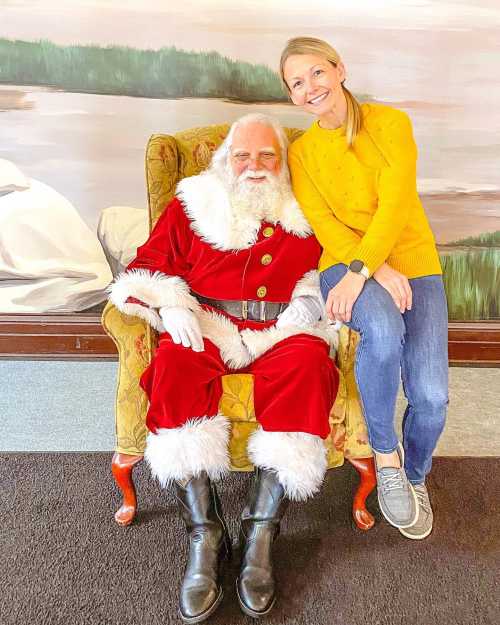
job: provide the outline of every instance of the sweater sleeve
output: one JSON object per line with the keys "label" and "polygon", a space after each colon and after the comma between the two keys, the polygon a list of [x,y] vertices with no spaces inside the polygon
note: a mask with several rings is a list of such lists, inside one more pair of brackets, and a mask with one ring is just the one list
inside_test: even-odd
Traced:
{"label": "sweater sleeve", "polygon": [[387,163],[380,171],[378,181],[378,202],[375,214],[365,234],[353,253],[355,258],[362,260],[372,275],[389,256],[401,233],[408,222],[413,199],[416,195],[416,174],[417,152],[410,121],[405,112],[395,111],[396,115],[392,123],[380,129],[380,138],[372,135]]}
{"label": "sweater sleeve", "polygon": [[348,265],[355,257],[353,253],[361,243],[361,237],[335,217],[334,213],[312,180],[302,163],[299,156],[291,147],[288,156],[288,161],[291,175],[293,192],[300,206],[308,220],[316,236],[323,248],[327,250],[331,255]]}

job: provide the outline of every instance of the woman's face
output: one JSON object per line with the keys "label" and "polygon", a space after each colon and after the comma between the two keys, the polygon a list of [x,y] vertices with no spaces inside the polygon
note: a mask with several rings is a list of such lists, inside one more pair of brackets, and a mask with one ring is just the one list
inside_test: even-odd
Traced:
{"label": "woman's face", "polygon": [[310,54],[292,55],[286,61],[284,67],[284,77],[289,89],[291,99],[294,104],[302,107],[305,111],[320,117],[331,112],[344,97],[341,84],[345,77],[345,69],[341,61],[335,66],[323,57]]}

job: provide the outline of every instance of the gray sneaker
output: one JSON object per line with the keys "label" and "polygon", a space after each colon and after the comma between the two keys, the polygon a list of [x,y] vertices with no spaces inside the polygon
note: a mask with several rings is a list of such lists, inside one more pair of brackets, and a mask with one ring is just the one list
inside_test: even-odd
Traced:
{"label": "gray sneaker", "polygon": [[398,528],[406,528],[412,526],[417,519],[418,513],[418,506],[416,496],[412,485],[408,480],[404,468],[404,452],[400,442],[397,449],[402,469],[398,468],[384,467],[379,469],[374,456],[377,481],[377,494],[380,509],[383,515],[390,524]]}
{"label": "gray sneaker", "polygon": [[408,538],[418,540],[426,538],[431,533],[433,526],[433,513],[427,489],[425,484],[416,484],[413,487],[417,497],[418,505],[418,516],[415,524],[410,527],[404,529],[400,529],[401,534]]}

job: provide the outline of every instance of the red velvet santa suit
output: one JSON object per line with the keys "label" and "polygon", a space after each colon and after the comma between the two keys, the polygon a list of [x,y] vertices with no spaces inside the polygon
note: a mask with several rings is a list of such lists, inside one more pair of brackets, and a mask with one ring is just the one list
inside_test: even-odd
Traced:
{"label": "red velvet santa suit", "polygon": [[[319,296],[317,268],[321,250],[296,202],[290,194],[265,222],[254,215],[240,213],[229,204],[229,198],[216,174],[207,173],[181,181],[175,197],[161,216],[148,241],[138,249],[137,257],[113,285],[111,299],[124,312],[141,316],[160,332],[159,347],[151,364],[141,377],[141,385],[151,400],[146,422],[153,434],[148,437],[149,461],[160,480],[167,481],[172,477],[170,470],[163,471],[168,455],[165,434],[185,431],[190,428],[201,429],[217,423],[224,431],[227,444],[227,420],[217,413],[222,390],[221,376],[228,373],[245,372],[254,374],[254,400],[257,419],[266,433],[305,433],[307,443],[328,436],[328,416],[337,391],[338,375],[329,353],[331,339],[324,321],[306,329],[295,326],[275,328],[275,320],[265,322],[238,319],[197,301],[193,293],[220,300],[261,300],[284,303],[302,295]],[[161,306],[182,306],[191,309],[198,317],[206,351],[200,352],[175,344],[164,329],[158,311]],[[223,461],[214,459],[214,474],[218,473],[217,465]],[[252,459],[257,463],[258,449]]]}

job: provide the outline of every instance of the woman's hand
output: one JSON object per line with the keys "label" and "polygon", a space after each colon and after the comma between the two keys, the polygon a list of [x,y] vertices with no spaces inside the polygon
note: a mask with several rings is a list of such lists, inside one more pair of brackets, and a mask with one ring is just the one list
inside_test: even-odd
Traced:
{"label": "woman's hand", "polygon": [[383,287],[389,292],[397,308],[403,313],[407,310],[411,310],[412,304],[412,291],[408,280],[406,276],[393,269],[388,264],[384,263],[373,273],[373,278]]}
{"label": "woman's hand", "polygon": [[349,322],[351,319],[352,308],[362,290],[366,280],[364,276],[360,274],[349,271],[329,292],[325,307],[327,316],[332,320],[344,322]]}

